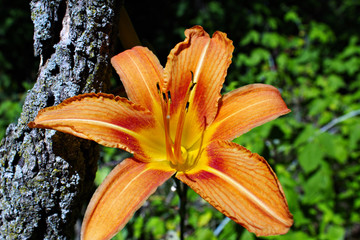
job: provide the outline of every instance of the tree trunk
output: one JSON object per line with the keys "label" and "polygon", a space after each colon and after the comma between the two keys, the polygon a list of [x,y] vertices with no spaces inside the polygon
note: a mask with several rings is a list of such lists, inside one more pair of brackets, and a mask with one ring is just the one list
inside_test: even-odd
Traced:
{"label": "tree trunk", "polygon": [[29,129],[27,125],[29,121],[33,120],[39,110],[46,107],[58,104],[67,98],[86,92],[97,92],[106,90],[111,70],[109,59],[113,54],[112,49],[118,22],[118,13],[121,3],[116,0],[33,0],[30,5],[34,27],[34,43],[35,55],[40,56],[40,64],[37,81],[34,86],[28,93],[17,125],[12,124],[7,128],[6,135],[0,145],[0,239],[73,239],[75,234],[74,226],[94,188],[93,181],[97,167],[99,149],[95,143],[51,130]]}

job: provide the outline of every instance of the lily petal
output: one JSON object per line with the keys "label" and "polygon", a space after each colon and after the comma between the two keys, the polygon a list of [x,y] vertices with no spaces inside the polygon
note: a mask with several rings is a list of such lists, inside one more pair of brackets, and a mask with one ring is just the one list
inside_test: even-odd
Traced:
{"label": "lily petal", "polygon": [[161,184],[172,176],[175,172],[165,163],[142,163],[130,158],[125,160],[114,168],[95,192],[87,208],[83,222],[81,233],[81,239],[86,240],[102,240],[109,239],[122,229],[132,216],[136,210],[140,208],[144,202]]}
{"label": "lily petal", "polygon": [[127,50],[115,56],[111,59],[111,63],[119,75],[127,94],[128,98],[135,103],[146,107],[148,110],[153,112],[160,109],[160,97],[158,93],[157,84],[162,85],[163,79],[163,68],[155,55],[150,50],[145,47],[138,46],[128,50]]}
{"label": "lily petal", "polygon": [[[177,124],[177,114],[186,107],[186,95],[192,80],[196,84],[191,92],[189,99],[189,105],[184,126],[183,140],[185,147],[189,147],[195,141],[200,137],[205,125],[212,122],[217,112],[218,101],[221,97],[220,92],[229,66],[231,62],[232,53],[234,48],[231,40],[228,39],[225,33],[219,32],[215,32],[211,38],[199,25],[185,31],[186,39],[182,42],[176,45],[169,55],[164,74],[166,90],[171,92],[171,113],[174,119],[173,124]],[[177,129],[174,125],[171,129]]]}
{"label": "lily petal", "polygon": [[285,234],[289,229],[293,222],[291,213],[289,212],[287,202],[281,186],[275,174],[264,158],[256,154],[252,153],[245,148],[232,142],[214,141],[208,145],[201,158],[197,167],[186,173],[179,173],[175,176],[190,186],[196,192],[207,201],[224,214],[257,235],[262,236],[281,234]]}
{"label": "lily petal", "polygon": [[212,125],[208,129],[206,133],[206,137],[211,139],[231,140],[247,132],[253,128],[265,123],[290,112],[283,100],[278,90],[274,86],[263,84],[250,84],[225,94],[220,103],[219,111]]}
{"label": "lily petal", "polygon": [[166,159],[166,157],[161,148],[164,144],[164,137],[161,133],[161,128],[154,119],[153,114],[144,108],[129,101],[127,99],[101,93],[97,94],[92,93],[77,96],[66,100],[57,106],[47,108],[40,110],[34,121],[29,123],[29,127],[34,128],[47,128],[56,130],[94,141],[106,146],[120,148],[128,151],[132,153],[139,159],[146,161],[150,160],[150,156],[153,161]]}

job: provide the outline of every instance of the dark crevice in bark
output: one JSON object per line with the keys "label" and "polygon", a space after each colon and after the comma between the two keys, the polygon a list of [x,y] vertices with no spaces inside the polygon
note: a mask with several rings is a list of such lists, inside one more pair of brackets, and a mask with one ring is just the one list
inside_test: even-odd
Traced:
{"label": "dark crevice in bark", "polygon": [[47,226],[46,223],[46,217],[47,215],[44,209],[40,212],[40,216],[41,216],[37,223],[37,225],[34,229],[31,236],[28,238],[31,240],[45,239]]}
{"label": "dark crevice in bark", "polygon": [[56,43],[60,42],[60,32],[63,28],[62,21],[65,15],[66,9],[66,0],[62,0],[62,1],[57,2],[56,6],[52,15],[53,16],[53,20],[50,27],[51,35],[52,37],[48,39],[48,41],[42,45],[44,46],[42,54],[43,60],[46,61],[50,58],[51,55],[55,53],[55,49],[53,47]]}
{"label": "dark crevice in bark", "polygon": [[49,106],[53,106],[55,103],[55,97],[52,91],[50,90],[47,91],[47,96],[46,105]]}
{"label": "dark crevice in bark", "polygon": [[[60,39],[60,31],[62,28],[62,20],[64,16],[66,7],[66,0],[55,0],[51,1],[31,1],[32,14],[32,18],[34,23],[35,30],[34,28],[34,52],[35,56],[41,56],[45,63],[55,51],[54,46]],[[35,22],[34,19],[38,19]]]}

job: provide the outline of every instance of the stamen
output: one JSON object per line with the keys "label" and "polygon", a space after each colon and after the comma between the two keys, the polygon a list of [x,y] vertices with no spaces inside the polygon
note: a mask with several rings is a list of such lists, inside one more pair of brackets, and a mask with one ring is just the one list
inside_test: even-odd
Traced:
{"label": "stamen", "polygon": [[[164,126],[167,159],[173,167],[181,171],[185,171],[193,167],[195,162],[197,162],[200,157],[202,150],[202,144],[203,134],[201,141],[199,151],[195,157],[188,156],[187,150],[182,145],[182,135],[185,122],[186,115],[189,109],[191,100],[189,99],[193,99],[194,94],[193,90],[196,86],[196,82],[194,82],[194,73],[190,70],[191,76],[191,81],[188,86],[185,96],[180,107],[180,112],[179,112],[174,141],[172,139],[170,133],[170,113],[172,100],[170,91],[164,92],[162,91],[159,83],[155,83],[159,94],[162,109]],[[205,125],[204,129],[207,127]]]}

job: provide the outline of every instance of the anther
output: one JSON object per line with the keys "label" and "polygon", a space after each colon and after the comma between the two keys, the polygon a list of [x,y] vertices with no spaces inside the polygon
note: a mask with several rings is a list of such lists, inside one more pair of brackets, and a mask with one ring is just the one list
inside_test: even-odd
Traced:
{"label": "anther", "polygon": [[192,84],[190,88],[190,91],[192,91],[196,84],[197,83],[192,82]]}
{"label": "anther", "polygon": [[187,113],[188,111],[188,110],[190,102],[187,102],[186,105],[185,109],[186,111]]}
{"label": "anther", "polygon": [[171,96],[170,91],[167,92],[168,98],[168,99],[170,102],[171,104]]}
{"label": "anther", "polygon": [[159,94],[161,92],[159,82],[157,82],[156,85],[158,92]]}
{"label": "anther", "polygon": [[166,94],[164,93],[162,93],[163,99],[166,103],[167,101]]}

